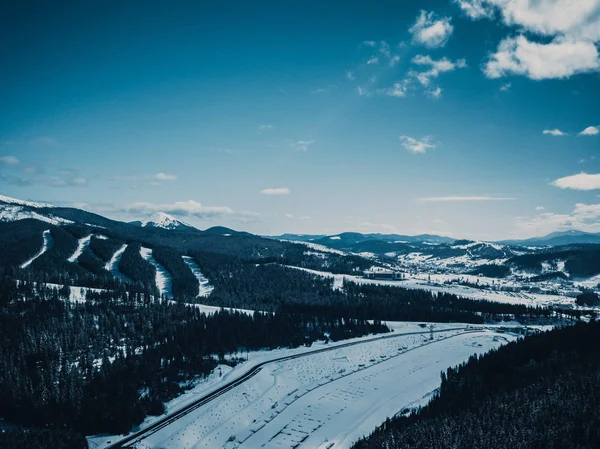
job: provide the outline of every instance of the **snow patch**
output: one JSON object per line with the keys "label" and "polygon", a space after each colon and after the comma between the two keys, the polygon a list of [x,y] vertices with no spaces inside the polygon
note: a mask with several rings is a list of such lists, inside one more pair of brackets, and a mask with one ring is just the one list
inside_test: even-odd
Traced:
{"label": "snow patch", "polygon": [[173,298],[172,291],[172,280],[170,275],[166,269],[156,261],[152,255],[152,248],[141,247],[140,252],[141,256],[155,267],[156,271],[156,275],[155,282],[158,289],[159,289],[160,295],[169,298]]}
{"label": "snow patch", "polygon": [[109,262],[106,263],[105,268],[108,271],[115,277],[125,282],[132,282],[129,278],[124,275],[118,270],[118,266],[122,256],[128,245],[124,244],[114,253]]}
{"label": "snow patch", "polygon": [[214,287],[209,283],[208,279],[204,276],[196,262],[192,258],[188,256],[183,256],[183,260],[189,267],[194,275],[197,279],[199,283],[199,290],[198,297],[207,297],[211,294],[214,289]]}
{"label": "snow patch", "polygon": [[89,245],[92,235],[93,234],[91,234],[86,237],[79,239],[77,248],[76,249],[72,256],[68,257],[68,262],[72,263],[76,262],[83,252]]}
{"label": "snow patch", "polygon": [[43,254],[50,248],[51,248],[53,244],[53,240],[51,235],[50,230],[44,230],[43,233],[43,243],[42,247],[39,252],[30,259],[21,265],[20,268],[23,269],[27,268],[31,263]]}
{"label": "snow patch", "polygon": [[8,204],[12,204],[30,207],[39,208],[54,208],[55,206],[51,204],[47,203],[36,202],[21,200],[2,195],[0,195],[0,201]]}

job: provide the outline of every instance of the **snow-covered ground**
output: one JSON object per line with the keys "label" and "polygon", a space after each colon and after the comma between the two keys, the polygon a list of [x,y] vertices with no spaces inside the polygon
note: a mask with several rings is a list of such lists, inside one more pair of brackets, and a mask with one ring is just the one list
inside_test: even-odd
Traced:
{"label": "snow-covered ground", "polygon": [[476,279],[493,281],[495,279],[466,275],[447,275],[409,274],[405,280],[399,281],[369,279],[358,276],[341,274],[337,274],[286,265],[286,267],[302,270],[313,274],[334,279],[334,288],[340,288],[344,281],[360,284],[372,284],[426,290],[434,292],[445,292],[472,299],[483,300],[514,304],[522,304],[534,306],[563,305],[574,305],[574,298],[562,295],[515,292],[478,288],[455,284],[443,284],[443,282],[461,278],[474,283]]}
{"label": "snow-covered ground", "polygon": [[31,258],[22,264],[21,264],[20,268],[23,269],[27,268],[31,263],[43,254],[50,248],[52,247],[53,243],[53,239],[49,229],[48,230],[43,231],[43,243],[41,248],[38,253],[37,253]]}
{"label": "snow-covered ground", "polygon": [[[437,329],[459,327],[463,329],[434,334],[432,341],[428,332],[417,335],[397,335],[393,338],[366,338],[354,340],[371,340],[361,344],[337,349],[287,361],[269,363],[253,378],[143,439],[136,447],[141,448],[167,447],[172,448],[255,448],[259,447],[286,448],[349,447],[352,442],[404,408],[425,400],[431,392],[439,386],[441,371],[465,360],[474,353],[482,353],[516,337],[479,328],[466,332],[466,325],[438,325]],[[222,376],[223,381],[231,380],[257,363],[284,355],[314,351],[315,347],[250,353],[250,361],[238,366]],[[104,447],[108,438],[114,442],[119,438],[104,437],[89,437],[90,446],[96,448]],[[395,328],[406,332],[424,330],[416,323],[396,323]],[[202,391],[206,393],[217,388],[220,383],[213,383]],[[180,399],[181,406],[189,401]],[[346,343],[340,342],[329,347]],[[326,345],[314,345],[318,348]]]}
{"label": "snow-covered ground", "polygon": [[191,257],[187,256],[183,256],[184,261],[190,268],[192,272],[197,279],[199,283],[199,290],[198,297],[206,297],[210,295],[215,288],[210,284],[208,280],[202,273],[199,267],[196,263]]}
{"label": "snow-covered ground", "polygon": [[122,256],[128,245],[124,244],[114,253],[109,262],[106,263],[105,268],[108,271],[115,277],[124,281],[125,282],[132,282],[128,277],[124,275],[118,270],[118,266]]}
{"label": "snow-covered ground", "polygon": [[156,261],[152,255],[152,249],[150,248],[143,247],[140,249],[140,253],[143,258],[154,266],[156,270],[156,277],[155,281],[156,285],[160,292],[161,296],[168,298],[172,298],[172,281],[170,273],[160,264]]}
{"label": "snow-covered ground", "polygon": [[90,235],[89,235],[78,240],[78,245],[74,253],[67,260],[72,263],[76,262],[83,252],[89,245],[92,235],[91,233]]}

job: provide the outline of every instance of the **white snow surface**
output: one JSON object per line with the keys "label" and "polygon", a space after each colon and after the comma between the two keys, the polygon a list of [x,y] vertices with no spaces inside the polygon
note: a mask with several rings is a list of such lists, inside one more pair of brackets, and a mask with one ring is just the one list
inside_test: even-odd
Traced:
{"label": "white snow surface", "polygon": [[92,235],[91,233],[90,235],[89,235],[78,240],[78,245],[74,253],[67,260],[72,263],[76,262],[83,252],[89,245]]}
{"label": "white snow surface", "polygon": [[157,212],[142,222],[141,226],[144,227],[151,225],[151,226],[170,230],[171,229],[176,229],[180,226],[185,226],[192,227],[170,215],[163,212]]}
{"label": "white snow surface", "polygon": [[106,263],[105,268],[108,271],[115,277],[125,282],[131,282],[129,278],[121,273],[118,269],[118,266],[121,258],[128,245],[124,243],[113,255],[110,260],[110,261]]}
{"label": "white snow surface", "polygon": [[199,267],[195,261],[191,257],[187,256],[183,256],[183,260],[189,267],[194,275],[197,279],[199,283],[199,290],[198,297],[206,297],[210,295],[215,288],[210,284],[208,280],[202,273]]}
{"label": "white snow surface", "polygon": [[55,225],[68,224],[73,223],[73,221],[51,215],[43,215],[35,211],[26,209],[22,206],[16,205],[10,205],[0,204],[0,222],[9,222],[27,219],[34,219]]}
{"label": "white snow surface", "polygon": [[38,253],[37,253],[31,258],[22,264],[21,264],[20,268],[23,269],[27,268],[31,263],[47,251],[53,244],[53,239],[51,235],[50,230],[44,230],[43,233],[43,244],[41,248]]}
{"label": "white snow surface", "polygon": [[[286,361],[268,363],[254,377],[145,438],[135,447],[142,448],[285,448],[349,448],[356,439],[370,432],[387,418],[396,414],[405,407],[413,407],[426,401],[434,390],[439,387],[440,372],[465,360],[474,353],[483,353],[517,337],[477,327],[467,331],[467,325],[436,324],[435,329],[460,329],[434,334],[431,341],[429,331],[416,335],[402,335],[407,332],[424,330],[416,323],[395,323],[394,338],[363,338],[350,341],[372,340],[360,344]],[[221,382],[210,382],[202,391],[202,395],[212,391],[225,382],[239,377],[257,363],[286,355],[309,352],[327,346],[317,343],[311,348],[285,349],[250,353],[250,359],[222,376]],[[91,448],[105,448],[108,438],[114,443],[119,437],[96,436],[87,438]],[[195,391],[186,399],[179,399],[178,406],[183,406],[196,398],[200,391]],[[155,421],[156,417],[143,422],[142,428]],[[332,348],[348,341],[329,344]],[[174,411],[169,402],[167,408]]]}
{"label": "white snow surface", "polygon": [[4,203],[30,207],[39,208],[54,208],[55,206],[51,204],[47,203],[35,202],[17,199],[8,196],[0,195],[0,202],[4,202]]}
{"label": "white snow surface", "polygon": [[159,290],[161,296],[168,298],[172,298],[172,281],[170,273],[160,264],[156,261],[152,255],[152,248],[141,247],[140,252],[141,256],[155,267],[156,271],[156,276],[155,281],[156,285]]}

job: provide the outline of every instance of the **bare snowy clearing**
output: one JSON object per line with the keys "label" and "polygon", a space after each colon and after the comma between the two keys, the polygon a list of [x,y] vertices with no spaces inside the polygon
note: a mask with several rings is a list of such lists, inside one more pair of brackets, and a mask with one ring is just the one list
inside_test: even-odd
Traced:
{"label": "bare snowy clearing", "polygon": [[156,270],[156,275],[155,282],[158,289],[161,295],[168,298],[172,298],[172,282],[170,273],[160,264],[156,261],[152,255],[152,249],[144,247],[140,248],[140,253],[143,258],[154,266]]}
{"label": "bare snowy clearing", "polygon": [[[284,448],[299,447],[311,448],[326,444],[330,447],[348,447],[353,441],[405,407],[420,401],[439,385],[439,372],[468,358],[472,354],[486,351],[516,337],[483,330],[465,333],[464,329],[433,335],[433,341],[428,333],[417,335],[399,335],[395,338],[381,339],[296,359],[268,364],[254,377],[210,402],[157,431],[138,443],[137,447],[203,448],[268,447]],[[94,447],[103,447],[107,437],[89,438]],[[235,368],[222,378],[231,378],[243,368],[248,369],[248,362]],[[408,330],[421,329],[416,323],[398,323],[398,327]],[[279,350],[288,354],[315,349],[299,348],[294,350]],[[254,363],[263,358],[258,351]],[[439,325],[435,327],[446,328],[450,325]],[[274,352],[269,353],[271,358],[276,356]]]}
{"label": "bare snowy clearing", "polygon": [[23,269],[27,268],[31,263],[43,254],[50,248],[52,247],[53,243],[53,239],[49,229],[48,230],[43,231],[43,244],[39,252],[32,257],[21,265],[20,268]]}

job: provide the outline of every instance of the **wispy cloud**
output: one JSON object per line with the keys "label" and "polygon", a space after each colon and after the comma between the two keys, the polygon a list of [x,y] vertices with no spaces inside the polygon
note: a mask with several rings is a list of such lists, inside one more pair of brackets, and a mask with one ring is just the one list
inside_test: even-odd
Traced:
{"label": "wispy cloud", "polygon": [[442,92],[442,90],[439,86],[434,89],[430,89],[425,91],[425,94],[429,97],[434,99],[438,99],[441,98]]}
{"label": "wispy cloud", "polygon": [[600,131],[599,127],[595,126],[589,126],[579,133],[580,136],[589,136],[598,135],[600,132]]}
{"label": "wispy cloud", "polygon": [[545,207],[541,206],[536,206],[535,209],[536,211],[540,211],[545,210]]}
{"label": "wispy cloud", "polygon": [[437,60],[432,59],[429,55],[417,55],[412,60],[413,63],[421,66],[429,67],[429,69],[424,71],[413,71],[408,74],[414,77],[424,86],[428,86],[432,78],[437,78],[442,73],[453,71],[459,68],[463,68],[467,67],[466,61],[463,59],[459,59],[455,61],[452,61],[445,57]]}
{"label": "wispy cloud", "polygon": [[427,150],[435,148],[437,146],[432,140],[431,136],[425,136],[419,140],[409,136],[403,135],[400,138],[402,146],[407,150],[413,153],[426,153]]}
{"label": "wispy cloud", "polygon": [[20,164],[20,160],[16,157],[11,155],[3,155],[5,156],[0,156],[0,164],[7,166],[15,166]]}
{"label": "wispy cloud", "polygon": [[497,197],[486,195],[473,195],[471,196],[452,196],[430,197],[419,198],[415,201],[420,202],[457,202],[480,201],[500,201],[517,200],[513,197]]}
{"label": "wispy cloud", "polygon": [[436,20],[433,12],[429,12],[422,10],[417,18],[416,22],[409,30],[413,36],[413,41],[431,48],[444,46],[448,40],[454,29],[450,22],[452,18],[448,17],[444,17]]}
{"label": "wispy cloud", "polygon": [[583,172],[578,174],[577,174],[560,178],[552,182],[551,184],[562,189],[583,190],[584,191],[600,189],[600,174],[588,174]]}
{"label": "wispy cloud", "polygon": [[287,195],[291,193],[290,189],[286,187],[282,187],[280,188],[267,188],[260,191],[261,194],[268,195]]}
{"label": "wispy cloud", "polygon": [[48,136],[39,136],[41,137],[37,137],[30,140],[30,143],[35,144],[53,144],[57,143],[56,139],[53,138]]}
{"label": "wispy cloud", "polygon": [[600,232],[600,204],[589,204],[577,203],[571,213],[542,213],[532,217],[515,217],[515,223],[518,229],[532,235],[536,235],[545,234],[550,232],[575,229],[590,232]]}
{"label": "wispy cloud", "polygon": [[235,212],[227,206],[205,206],[194,200],[178,201],[171,203],[166,203],[136,202],[118,208],[124,212],[136,214],[149,214],[157,212],[163,212],[179,216],[193,216],[199,218],[205,218],[232,214]]}
{"label": "wispy cloud", "polygon": [[381,89],[377,91],[377,93],[393,97],[400,98],[405,97],[408,91],[410,84],[409,80],[403,80],[402,82],[398,82],[394,83],[391,87],[385,89]]}
{"label": "wispy cloud", "polygon": [[568,134],[558,129],[547,129],[543,130],[543,132],[544,135],[560,136],[564,136],[568,135]]}
{"label": "wispy cloud", "polygon": [[302,140],[298,141],[292,142],[290,146],[291,146],[292,150],[296,151],[305,152],[308,150],[309,146],[315,143],[315,141],[313,140],[303,141],[305,140]]}
{"label": "wispy cloud", "polygon": [[513,85],[509,82],[502,85],[501,84],[500,91],[501,91],[505,92],[510,90],[512,86]]}
{"label": "wispy cloud", "polygon": [[258,127],[257,132],[262,132],[271,130],[275,127],[271,124],[266,124]]}
{"label": "wispy cloud", "polygon": [[154,179],[157,181],[170,181],[177,180],[177,176],[172,174],[168,174],[161,172],[158,173],[154,175]]}

